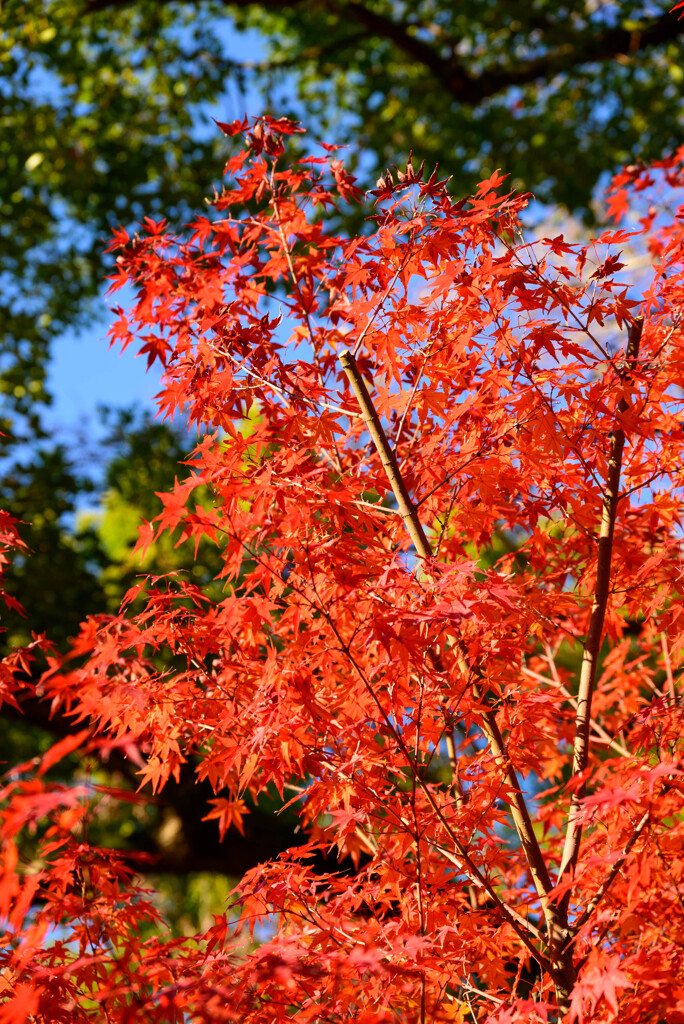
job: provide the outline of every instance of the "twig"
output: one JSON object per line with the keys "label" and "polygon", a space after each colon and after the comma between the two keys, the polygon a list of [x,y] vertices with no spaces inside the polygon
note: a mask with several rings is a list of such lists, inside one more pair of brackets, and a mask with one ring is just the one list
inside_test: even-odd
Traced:
{"label": "twig", "polygon": [[[376,317],[390,294],[396,282],[408,263],[412,254],[412,247],[409,247],[407,254],[401,264],[397,269],[385,290],[384,294],[375,308],[369,319],[355,343],[353,350],[353,356],[356,356],[366,335],[370,329],[374,322]],[[342,353],[339,354],[341,359]]]}
{"label": "twig", "polygon": [[[522,672],[529,677],[547,685],[555,686],[568,701],[572,708],[577,712],[577,702],[570,691],[559,679],[554,664],[551,670],[554,678],[550,679],[526,667],[522,667]],[[623,757],[632,758],[631,752],[616,740],[597,722],[593,720],[592,727],[596,735],[595,740],[600,740],[608,745]],[[547,653],[547,662],[552,663]]]}
{"label": "twig", "polygon": [[[452,782],[452,788],[454,792],[456,804],[459,811],[465,806],[465,795],[459,774],[458,759],[452,729],[447,727],[445,732],[445,736],[448,758],[451,770]],[[477,892],[474,885],[469,884],[467,889],[470,907],[473,912],[478,910]]]}
{"label": "twig", "polygon": [[670,657],[669,652],[669,648],[666,635],[663,631],[661,635],[661,643],[665,664],[668,687],[670,698],[674,701],[676,696],[675,691],[675,687]]}
{"label": "twig", "polygon": [[596,893],[572,927],[571,932],[571,937],[563,951],[564,952],[569,948],[580,930],[589,919],[598,906],[619,872],[628,856],[650,819],[650,812],[646,811],[639,821],[622,852]]}
{"label": "twig", "polygon": [[396,729],[378,698],[370,682],[347,644],[341,636],[333,620],[323,611],[324,616],[348,660],[371,698],[376,705],[385,723],[398,745],[423,794],[452,843],[456,852],[454,862],[464,869],[471,879],[486,891],[498,908],[508,924],[545,971],[551,970],[548,960],[535,946],[523,929],[528,926],[526,921],[523,926],[515,919],[521,916],[505,903],[473,860],[462,842],[445,817],[435,798],[430,787],[422,780],[401,733]]}
{"label": "twig", "polygon": [[424,373],[435,340],[433,337],[424,355],[423,362],[420,372],[417,375],[412,389],[400,419],[397,429],[395,439],[395,451],[400,442],[403,429],[421,379]]}
{"label": "twig", "polygon": [[[526,932],[534,928],[504,902],[487,878],[477,866],[445,817],[430,788],[421,777],[402,736],[386,711],[347,642],[343,638],[324,604],[316,596],[316,601],[292,580],[288,578],[288,585],[312,607],[318,610],[338,642],[341,651],[345,656],[380,713],[386,728],[399,747],[411,772],[415,776],[422,792],[454,847],[455,855],[431,841],[431,845],[437,849],[461,871],[465,872],[475,884],[484,889],[503,917],[543,970],[550,971],[549,961],[536,947]],[[228,513],[231,530],[221,526],[221,531],[238,542],[247,554],[274,576],[279,575],[237,532]],[[282,555],[268,551],[271,556],[286,564]]]}

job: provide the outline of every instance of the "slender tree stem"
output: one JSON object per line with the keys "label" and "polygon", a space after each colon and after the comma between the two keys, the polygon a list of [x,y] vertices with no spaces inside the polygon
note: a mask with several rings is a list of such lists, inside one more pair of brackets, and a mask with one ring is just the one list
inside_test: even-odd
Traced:
{"label": "slender tree stem", "polygon": [[[615,428],[611,436],[606,484],[602,496],[602,510],[598,541],[596,580],[588,633],[584,648],[576,710],[573,777],[576,781],[572,796],[559,875],[559,880],[566,874],[575,870],[579,855],[582,833],[582,801],[586,791],[586,780],[582,777],[588,762],[591,727],[591,707],[603,634],[604,621],[609,598],[613,539],[617,511],[625,434],[621,419],[631,404],[624,394],[617,404]],[[556,939],[551,952],[557,1001],[560,1012],[567,1012],[577,973],[573,960],[571,940],[575,931],[567,927],[570,896],[569,891],[557,905]],[[637,360],[644,321],[638,318],[629,328],[626,355],[626,369],[621,375],[624,384]]]}
{"label": "slender tree stem", "polygon": [[629,854],[649,822],[651,813],[647,810],[635,827],[620,856],[611,869],[596,893],[572,927],[572,935],[573,939],[595,911],[620,871]]}
{"label": "slender tree stem", "polygon": [[410,497],[393,452],[390,447],[386,434],[371,399],[365,383],[360,373],[353,353],[347,349],[339,353],[340,362],[344,369],[354,394],[362,411],[362,415],[387,475],[398,504],[399,511],[419,557],[428,560],[432,555],[431,548],[419,519],[417,511]]}
{"label": "slender tree stem", "polygon": [[[606,485],[603,493],[601,522],[599,532],[596,577],[592,609],[587,637],[584,648],[577,702],[573,764],[573,778],[580,777],[587,767],[589,750],[591,723],[591,708],[606,611],[609,599],[613,541],[618,502],[625,434],[620,420],[629,407],[629,399],[623,395],[617,406],[616,425],[611,437]],[[581,805],[586,792],[586,780],[580,779],[573,790],[559,877],[576,869],[582,835]],[[643,320],[638,319],[629,327],[626,354],[626,378],[637,360],[643,328]],[[569,893],[565,901],[567,906]]]}
{"label": "slender tree stem", "polygon": [[[558,925],[556,905],[548,899],[552,884],[532,823],[516,772],[507,754],[504,741],[493,711],[487,707],[478,684],[472,680],[473,698],[482,705],[482,727],[497,765],[503,770],[505,780],[511,792],[509,803],[513,819],[547,923],[549,948],[553,951],[559,948],[566,940],[565,930]],[[387,475],[399,507],[399,511],[420,559],[431,559],[432,551],[392,450],[353,354],[345,349],[338,355],[361,409],[362,415]],[[467,680],[473,673],[467,663],[460,642],[456,643],[459,669]]]}

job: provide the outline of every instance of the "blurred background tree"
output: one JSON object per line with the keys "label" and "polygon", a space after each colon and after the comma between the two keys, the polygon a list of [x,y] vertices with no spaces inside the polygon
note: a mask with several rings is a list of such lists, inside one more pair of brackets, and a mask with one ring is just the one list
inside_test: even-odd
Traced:
{"label": "blurred background tree", "polygon": [[[216,0],[5,0],[1,16],[0,244],[3,286],[0,307],[3,391],[35,425],[36,402],[43,397],[48,344],[66,328],[89,323],[105,271],[101,244],[116,221],[128,225],[146,215],[182,216],[185,206],[196,210],[220,167],[226,143],[210,125],[209,114],[242,116],[246,95],[278,114],[301,116],[328,141],[347,142],[369,176],[405,159],[410,150],[453,176],[453,191],[463,193],[498,166],[520,186],[534,189],[538,199],[588,214],[593,189],[603,173],[636,159],[657,157],[680,140],[684,99],[683,20],[669,10],[673,1],[641,3],[625,0],[531,0],[514,8],[503,0],[313,0],[222,3]],[[244,49],[244,29],[261,39],[262,59],[243,61],[230,54]]]}
{"label": "blurred background tree", "polygon": [[[212,180],[218,182],[228,143],[210,122],[265,111],[302,118],[319,138],[349,145],[348,158],[367,182],[414,151],[414,162],[438,163],[456,193],[467,193],[479,179],[500,166],[516,186],[533,189],[541,204],[557,204],[589,221],[598,183],[621,164],[658,156],[681,141],[684,106],[684,20],[669,11],[673,1],[636,4],[625,0],[535,0],[514,6],[502,0],[263,0],[259,3],[212,0],[5,0],[0,17],[0,411],[2,504],[23,520],[32,556],[16,564],[11,585],[29,615],[8,620],[4,643],[19,644],[36,629],[62,648],[87,614],[112,611],[138,572],[188,571],[200,581],[210,580],[217,565],[215,550],[153,549],[143,567],[131,557],[139,520],[157,514],[148,496],[169,488],[194,442],[188,433],[133,412],[109,412],[98,440],[57,445],[45,425],[50,352],[66,331],[104,329],[102,286],[108,266],[102,251],[112,226],[163,214],[178,222],[201,205]],[[190,765],[187,777],[164,791],[164,800],[140,805],[126,822],[101,814],[102,840],[156,855],[158,871],[218,871],[235,874],[296,841],[291,820],[262,807],[246,820],[246,837],[232,833],[221,847],[213,823],[202,823]],[[0,727],[10,763],[73,727],[66,719],[41,720],[38,709],[26,706],[23,721],[5,712]],[[95,769],[135,790],[135,766],[117,758]],[[170,905],[180,891],[168,884]]]}

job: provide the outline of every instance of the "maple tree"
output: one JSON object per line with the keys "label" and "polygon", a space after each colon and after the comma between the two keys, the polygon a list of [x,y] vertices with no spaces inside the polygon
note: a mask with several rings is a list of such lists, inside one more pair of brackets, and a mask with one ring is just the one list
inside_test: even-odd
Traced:
{"label": "maple tree", "polygon": [[[175,529],[187,545],[214,542],[222,569],[204,589],[180,571],[135,583],[117,615],[90,617],[64,658],[54,656],[43,637],[3,661],[2,700],[14,703],[26,689],[74,722],[75,730],[35,761],[8,767],[3,781],[0,923],[4,931],[0,1021],[357,1021],[362,1024],[396,1021],[684,1021],[682,730],[681,542],[684,357],[684,149],[652,166],[628,166],[611,184],[610,211],[633,221],[584,245],[559,237],[526,242],[520,223],[528,197],[507,191],[497,171],[467,199],[453,200],[445,182],[412,167],[379,179],[368,233],[348,240],[325,230],[332,208],[363,198],[332,146],[288,165],[284,153],[294,122],[264,118],[220,126],[246,143],[225,168],[232,180],[183,235],[149,218],[137,236],[116,232],[114,290],[131,281],[138,297],[111,330],[114,343],[134,344],[161,373],[160,409],[167,416],[181,409],[199,429],[198,443],[157,517],[140,527],[140,551]],[[205,816],[225,836],[244,827],[248,797],[277,793],[298,814],[305,842],[245,874],[211,929],[189,939],[170,937],[132,859],[89,842],[89,824],[101,803],[142,801],[147,797],[84,776],[69,786],[50,774],[62,757],[122,752],[157,793],[193,761],[198,782],[213,786]],[[637,295],[618,247],[637,238],[651,255],[650,279]],[[320,855],[334,848],[350,869],[321,870]],[[8,557],[20,540],[10,516],[2,519]],[[38,685],[29,681],[28,660],[50,659]]]}

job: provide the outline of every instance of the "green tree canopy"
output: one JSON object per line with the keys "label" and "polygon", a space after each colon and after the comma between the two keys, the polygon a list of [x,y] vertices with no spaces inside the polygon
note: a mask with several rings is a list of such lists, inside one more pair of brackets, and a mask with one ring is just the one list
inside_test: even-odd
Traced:
{"label": "green tree canopy", "polygon": [[[243,100],[236,92],[249,83],[278,114],[303,114],[329,141],[350,143],[378,171],[405,158],[409,150],[453,175],[455,192],[467,191],[486,170],[499,166],[543,200],[585,210],[601,173],[640,157],[656,157],[680,138],[684,98],[683,21],[668,10],[673,0],[652,3],[539,0],[512,6],[502,0],[313,0],[222,3],[218,0],[10,0],[3,5],[0,38],[3,82],[0,92],[0,248],[4,284],[0,310],[5,396],[29,417],[44,393],[45,359],[51,338],[92,316],[87,300],[102,286],[102,242],[116,220],[127,224],[162,210],[172,217],[184,198],[196,207],[208,175],[220,166],[216,150],[225,143],[207,127],[207,104],[222,101],[236,115]],[[264,61],[243,64],[227,54],[226,39],[229,28],[257,30],[263,39]]]}
{"label": "green tree canopy", "polygon": [[[0,508],[10,508],[24,523],[20,530],[28,545],[27,556],[16,558],[4,577],[8,593],[22,602],[27,615],[4,609],[0,654],[29,642],[33,634],[44,632],[58,650],[64,650],[86,616],[117,612],[124,593],[145,574],[177,573],[205,588],[220,569],[217,545],[202,541],[196,554],[192,541],[176,547],[177,535],[151,545],[144,559],[133,551],[140,520],[154,518],[163,506],[154,491],[169,491],[198,438],[140,413],[121,411],[105,416],[106,435],[84,459],[76,460],[67,445],[41,445],[36,451],[14,461],[0,478]],[[297,817],[287,813],[275,815],[282,802],[263,801],[253,807],[244,835],[236,834],[223,843],[213,822],[202,821],[207,809],[199,797],[192,763],[160,798],[153,798],[147,786],[132,816],[104,803],[91,823],[91,832],[100,844],[151,856],[137,867],[167,876],[159,884],[175,926],[197,927],[207,900],[218,912],[225,896],[225,881],[220,883],[216,894],[206,871],[239,877],[248,868],[303,840],[294,830]],[[4,764],[19,764],[45,751],[53,741],[80,728],[68,714],[50,712],[39,700],[22,699],[20,712],[5,703],[0,716],[0,742]],[[104,759],[83,762],[74,755],[62,769],[64,779],[85,772],[92,780],[138,790],[138,763],[116,749]],[[208,783],[202,789],[208,799],[213,795]],[[45,663],[36,662],[35,671],[40,674]],[[85,495],[93,509],[82,508]],[[200,491],[197,498],[211,500]]]}

